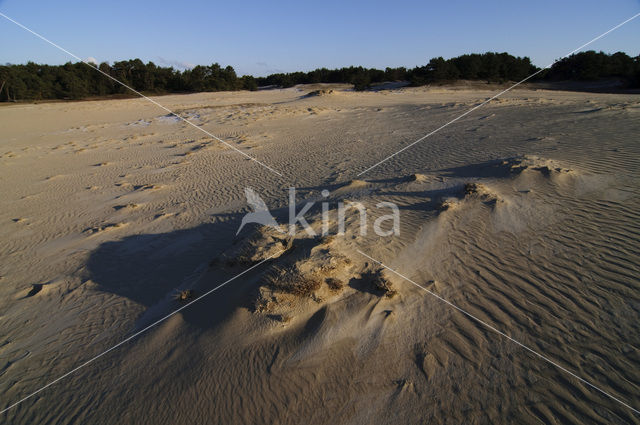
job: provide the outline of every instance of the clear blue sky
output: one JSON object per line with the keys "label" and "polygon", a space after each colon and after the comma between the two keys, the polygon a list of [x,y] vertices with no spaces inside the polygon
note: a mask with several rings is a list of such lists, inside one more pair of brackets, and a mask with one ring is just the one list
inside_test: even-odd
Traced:
{"label": "clear blue sky", "polygon": [[[352,65],[372,67],[423,65],[434,56],[452,57],[465,53],[497,51],[530,57],[537,66],[544,66],[640,11],[640,0],[470,1],[455,0],[392,2],[328,1],[316,2],[292,1],[176,1],[116,0],[106,1],[0,0],[0,11],[83,58],[94,57],[100,62],[136,58],[165,65],[220,63],[233,66],[239,74],[263,75],[283,71],[308,70],[324,66],[331,68]],[[0,63],[23,63],[30,61],[41,63],[59,64],[72,60],[61,52],[0,17]],[[634,56],[640,54],[640,17],[589,47],[607,52],[623,51]]]}

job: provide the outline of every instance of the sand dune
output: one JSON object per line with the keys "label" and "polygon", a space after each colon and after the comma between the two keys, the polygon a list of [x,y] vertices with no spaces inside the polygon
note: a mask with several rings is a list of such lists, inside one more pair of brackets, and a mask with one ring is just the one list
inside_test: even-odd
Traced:
{"label": "sand dune", "polygon": [[[1,108],[0,186],[3,194],[0,212],[0,328],[0,389],[4,408],[253,265],[265,263],[2,415],[5,423],[532,423],[640,423],[639,415],[433,297],[359,253],[369,255],[638,409],[640,396],[640,267],[640,152],[637,96],[516,89],[361,176],[360,172],[496,93],[489,90],[454,88],[400,88],[360,94],[338,86],[319,85],[282,90],[165,96],[157,101],[283,174],[282,178],[141,99],[6,106]],[[249,225],[235,236],[246,208],[245,187],[261,195],[280,224],[288,214],[288,187],[296,186],[298,202],[317,201],[305,217],[318,234]],[[339,234],[337,217],[331,216],[328,235],[323,236],[321,203],[358,202],[367,207],[369,227],[384,212],[375,206],[383,201],[397,204],[401,216],[399,236],[361,235],[358,214],[347,214],[344,234]]]}

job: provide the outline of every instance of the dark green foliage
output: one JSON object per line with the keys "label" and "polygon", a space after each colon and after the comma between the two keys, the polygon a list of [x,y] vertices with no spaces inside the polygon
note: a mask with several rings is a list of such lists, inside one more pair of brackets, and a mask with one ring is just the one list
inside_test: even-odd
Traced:
{"label": "dark green foliage", "polygon": [[418,67],[412,70],[410,80],[411,84],[416,86],[446,81],[454,81],[459,79],[468,80],[483,80],[489,82],[520,81],[538,70],[532,65],[528,57],[520,58],[504,53],[495,53],[490,52],[482,54],[469,54],[446,60],[441,57],[431,59],[425,67]]}
{"label": "dark green foliage", "polygon": [[254,91],[258,89],[258,85],[256,80],[253,76],[249,76],[245,75],[245,76],[241,77],[241,88],[245,90],[247,90]]}
{"label": "dark green foliage", "polygon": [[[239,90],[257,90],[258,86],[277,86],[285,88],[299,84],[322,83],[351,83],[355,90],[365,90],[377,83],[388,81],[408,81],[414,86],[453,81],[460,79],[493,82],[520,81],[538,70],[527,57],[515,57],[506,53],[489,52],[482,54],[468,54],[449,59],[433,58],[424,66],[419,66],[409,70],[403,67],[382,70],[351,66],[332,70],[322,68],[307,72],[280,73],[256,78],[249,76],[238,77],[231,66],[223,67],[216,63],[209,66],[199,66],[183,71],[160,67],[151,62],[145,64],[139,59],[115,62],[112,66],[105,62],[97,66],[102,72],[126,84],[137,91],[152,94],[210,91]],[[41,65],[30,62],[25,65],[12,65],[0,66],[0,101],[59,99],[78,99],[98,96],[131,95],[129,90],[84,63],[69,63],[59,66]],[[557,62],[549,69],[536,76],[537,80],[559,81],[564,80],[597,80],[605,78],[618,78],[626,82],[628,86],[640,86],[640,56],[632,58],[621,52],[609,55],[602,52],[587,51],[573,55]]]}
{"label": "dark green foliage", "polygon": [[[139,59],[115,62],[112,66],[104,62],[97,66],[80,63],[69,63],[59,66],[40,65],[30,62],[25,65],[12,65],[0,66],[0,101],[63,99],[79,99],[99,96],[130,95],[131,91],[104,75],[109,75],[137,91],[152,94],[183,92],[234,90],[257,90],[256,80],[250,76],[238,78],[233,68],[229,66],[222,68],[218,63],[208,66],[199,66],[182,72],[169,68],[158,67],[152,62],[144,63]],[[105,74],[102,74],[91,67],[96,67]]]}
{"label": "dark green foliage", "polygon": [[621,78],[631,85],[638,86],[640,73],[640,56],[633,58],[622,52],[618,52],[610,55],[603,52],[588,51],[586,52],[578,53],[559,61],[549,70],[545,74],[545,79],[553,81],[567,80],[582,81],[593,81],[606,78]]}
{"label": "dark green foliage", "polygon": [[322,68],[305,73],[301,72],[272,74],[266,77],[259,77],[256,79],[259,86],[279,86],[285,88],[300,84],[325,83],[344,83],[353,84],[356,90],[364,90],[370,87],[371,84],[387,81],[405,80],[407,72],[405,68],[388,68],[384,71],[351,66],[333,70]]}
{"label": "dark green foliage", "polygon": [[266,77],[257,78],[259,86],[271,86],[290,87],[297,84],[322,83],[348,83],[353,84],[355,90],[366,90],[373,84],[388,81],[408,81],[415,86],[461,79],[495,81],[521,80],[537,70],[531,63],[529,58],[514,57],[506,53],[486,53],[466,55],[447,60],[441,57],[431,59],[427,66],[421,66],[408,70],[404,67],[394,68],[386,68],[384,71],[359,67],[348,67],[332,70],[324,68],[318,69],[305,73],[300,72],[272,74]]}

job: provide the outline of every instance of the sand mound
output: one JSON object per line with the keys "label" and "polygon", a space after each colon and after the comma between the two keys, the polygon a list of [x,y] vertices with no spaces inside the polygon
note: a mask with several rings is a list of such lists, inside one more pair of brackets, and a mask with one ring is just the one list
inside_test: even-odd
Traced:
{"label": "sand mound", "polygon": [[254,233],[236,244],[236,248],[225,255],[222,259],[223,264],[229,267],[252,264],[273,256],[262,274],[259,286],[253,302],[254,311],[287,322],[297,315],[303,315],[337,298],[347,289],[372,293],[389,298],[394,297],[397,293],[388,274],[382,269],[354,263],[352,259],[354,254],[345,242],[345,237],[336,235],[323,236],[309,236],[306,232],[302,231],[293,236],[285,235],[272,228],[264,226],[256,229]]}
{"label": "sand mound", "polygon": [[464,184],[463,189],[465,198],[471,198],[478,199],[488,205],[495,206],[497,203],[504,202],[500,195],[485,184],[475,182],[472,182]]}
{"label": "sand mound", "polygon": [[219,258],[214,259],[211,264],[217,264],[222,263],[228,266],[233,267],[237,265],[252,265],[270,258],[277,258],[292,248],[293,239],[284,232],[284,228],[279,230],[268,226],[261,226],[252,234],[246,238],[235,241],[232,247]]}
{"label": "sand mound", "polygon": [[520,157],[512,158],[502,161],[500,165],[507,169],[512,174],[519,174],[523,172],[536,171],[547,177],[571,173],[575,172],[568,168],[564,167],[557,161],[552,160],[530,155]]}
{"label": "sand mound", "polygon": [[407,178],[407,181],[412,182],[418,182],[420,183],[425,182],[429,180],[429,177],[423,174],[416,173],[411,175]]}
{"label": "sand mound", "polygon": [[349,194],[366,193],[369,186],[368,182],[361,180],[355,179],[332,191],[332,195],[335,196],[339,195],[342,196]]}
{"label": "sand mound", "polygon": [[557,161],[532,155],[525,155],[503,159],[499,159],[477,164],[468,165],[461,167],[449,169],[445,171],[456,177],[472,177],[495,178],[515,177],[525,173],[537,173],[547,177],[555,177],[574,174],[577,172]]}

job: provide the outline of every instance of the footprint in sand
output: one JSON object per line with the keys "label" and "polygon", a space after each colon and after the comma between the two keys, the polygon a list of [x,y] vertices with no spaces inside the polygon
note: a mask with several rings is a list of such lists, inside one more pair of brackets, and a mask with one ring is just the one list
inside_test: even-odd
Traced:
{"label": "footprint in sand", "polygon": [[172,217],[178,214],[174,213],[158,213],[160,214],[156,214],[153,219],[156,220]]}
{"label": "footprint in sand", "polygon": [[134,191],[139,191],[156,190],[160,189],[164,187],[163,185],[146,184],[144,185],[134,185],[133,188]]}
{"label": "footprint in sand", "polygon": [[99,234],[126,226],[127,223],[108,223],[103,225],[91,227],[84,230],[82,233],[86,235],[91,236]]}
{"label": "footprint in sand", "polygon": [[25,296],[25,298],[32,297],[37,294],[41,291],[44,285],[42,284],[32,284],[32,288],[29,291]]}
{"label": "footprint in sand", "polygon": [[125,209],[128,210],[135,209],[139,207],[139,205],[134,203],[127,203],[129,204],[119,205],[113,206],[113,209],[117,211]]}

